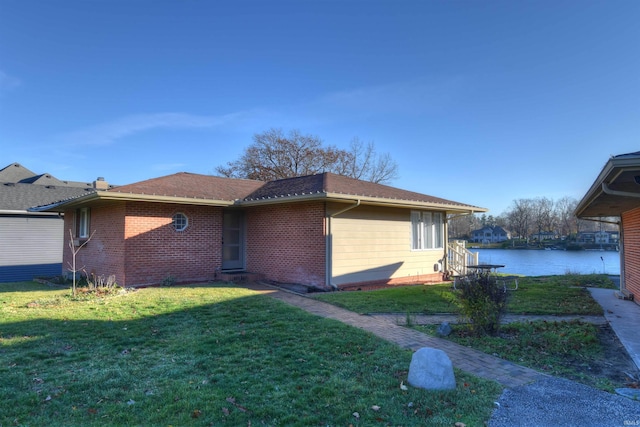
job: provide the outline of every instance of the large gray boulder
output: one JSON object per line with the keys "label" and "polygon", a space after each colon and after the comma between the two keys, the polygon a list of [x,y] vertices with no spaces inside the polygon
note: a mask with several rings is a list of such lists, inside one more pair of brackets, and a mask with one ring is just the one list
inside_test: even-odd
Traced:
{"label": "large gray boulder", "polygon": [[441,350],[427,347],[423,347],[413,354],[409,369],[408,379],[408,383],[414,387],[432,390],[450,390],[456,388],[456,384],[452,362],[446,353]]}

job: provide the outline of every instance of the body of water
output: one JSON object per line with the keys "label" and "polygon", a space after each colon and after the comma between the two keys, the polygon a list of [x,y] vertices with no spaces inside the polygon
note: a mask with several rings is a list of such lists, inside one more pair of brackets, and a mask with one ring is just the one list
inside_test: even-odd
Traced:
{"label": "body of water", "polygon": [[473,252],[479,253],[479,263],[484,264],[493,264],[506,265],[498,270],[499,273],[505,273],[520,274],[528,276],[555,275],[562,275],[568,273],[590,274],[594,273],[616,275],[620,275],[620,253],[613,251],[575,251],[553,250],[516,250],[494,249],[469,249]]}

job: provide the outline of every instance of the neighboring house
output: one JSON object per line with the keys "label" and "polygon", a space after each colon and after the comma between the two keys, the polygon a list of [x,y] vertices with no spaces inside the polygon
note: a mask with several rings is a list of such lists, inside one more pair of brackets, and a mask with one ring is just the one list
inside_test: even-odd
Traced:
{"label": "neighboring house", "polygon": [[610,244],[619,242],[619,232],[609,231],[599,231],[594,233],[595,243]]}
{"label": "neighboring house", "polygon": [[90,183],[63,181],[57,179],[49,174],[36,174],[18,163],[13,163],[0,170],[0,282],[31,280],[36,276],[47,276],[60,275],[63,252],[63,219],[58,213],[28,212],[30,207],[54,202],[63,199],[80,196],[95,191],[94,186]]}
{"label": "neighboring house", "polygon": [[627,298],[640,297],[640,233],[640,152],[612,156],[607,162],[591,187],[579,203],[575,212],[577,217],[606,222],[605,217],[619,217],[619,232],[621,268],[620,293]]}
{"label": "neighboring house", "polygon": [[[445,229],[448,214],[471,214],[485,209],[435,197],[328,173],[265,182],[183,173],[178,173],[87,195],[34,209],[41,212],[65,212],[65,229],[73,230],[77,245],[91,238],[79,252],[77,263],[85,266],[87,274],[115,275],[118,283],[125,286],[157,284],[169,277],[179,282],[211,280],[226,272],[244,272],[259,275],[274,282],[303,284],[312,287],[328,289],[365,282],[410,282],[442,279],[446,264],[447,239]],[[65,243],[65,266],[72,254]]]}
{"label": "neighboring house", "polygon": [[581,232],[577,234],[577,243],[596,244],[615,244],[619,243],[619,232],[613,231],[599,231],[595,232]]}
{"label": "neighboring house", "polygon": [[558,238],[558,236],[555,232],[547,231],[543,231],[531,235],[530,238],[533,240],[540,242],[548,240],[554,240]]}
{"label": "neighboring house", "polygon": [[473,242],[486,244],[493,243],[497,243],[505,241],[510,239],[510,234],[500,226],[484,226],[483,228],[476,230],[472,231],[471,236],[471,241]]}

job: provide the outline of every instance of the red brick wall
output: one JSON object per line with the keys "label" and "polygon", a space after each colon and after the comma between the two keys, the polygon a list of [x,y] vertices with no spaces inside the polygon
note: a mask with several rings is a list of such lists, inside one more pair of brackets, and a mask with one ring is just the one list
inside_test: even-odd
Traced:
{"label": "red brick wall", "polygon": [[[144,203],[127,203],[125,228],[126,250],[125,267],[127,275],[127,285],[154,284],[160,283],[169,276],[174,277],[178,282],[212,280],[221,264],[222,208],[197,206]],[[188,219],[188,227],[183,231],[176,231],[172,225],[172,216],[178,212],[184,213]]]}
{"label": "red brick wall", "polygon": [[298,283],[317,286],[325,286],[325,255],[325,207],[323,202],[311,202],[285,205],[269,205],[251,208],[246,211],[247,233],[247,268],[249,272],[262,274],[268,279],[284,283]]}
{"label": "red brick wall", "polygon": [[[93,207],[90,211],[90,230],[96,232],[86,246],[81,249],[76,258],[77,269],[84,265],[86,273],[107,276],[112,274],[116,275],[116,282],[122,286],[157,284],[167,277],[172,275],[178,282],[212,280],[221,264],[222,208],[130,202],[104,207]],[[68,246],[69,237],[68,230],[74,228],[74,210],[65,212],[65,247],[63,263],[63,270],[70,271],[71,251]],[[189,225],[183,232],[176,232],[172,226],[172,216],[177,212],[182,212],[188,217]]]}
{"label": "red brick wall", "polygon": [[624,256],[624,278],[627,289],[634,294],[634,301],[640,304],[640,208],[623,213],[622,218],[622,225],[624,244],[623,250]]}
{"label": "red brick wall", "polygon": [[[126,276],[124,266],[124,220],[125,204],[119,204],[103,207],[90,209],[89,232],[94,234],[86,245],[79,250],[76,256],[76,269],[80,270],[84,265],[85,274],[109,277],[115,274],[117,283],[124,286],[126,282]],[[72,252],[69,246],[69,230],[75,230],[75,210],[65,211],[63,266],[63,272],[71,272]]]}

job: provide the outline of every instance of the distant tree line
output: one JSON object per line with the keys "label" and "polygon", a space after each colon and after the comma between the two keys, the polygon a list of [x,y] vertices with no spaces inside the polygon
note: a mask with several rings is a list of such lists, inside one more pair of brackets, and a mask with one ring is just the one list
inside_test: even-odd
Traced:
{"label": "distant tree line", "polygon": [[512,238],[527,239],[533,235],[549,232],[562,237],[570,237],[582,232],[604,230],[604,231],[617,230],[617,226],[611,224],[579,219],[574,215],[578,200],[566,196],[556,201],[546,197],[519,199],[514,200],[509,208],[499,216],[487,215],[471,215],[458,217],[449,221],[449,235],[453,238],[470,238],[472,232],[486,226],[499,226],[510,232]]}

